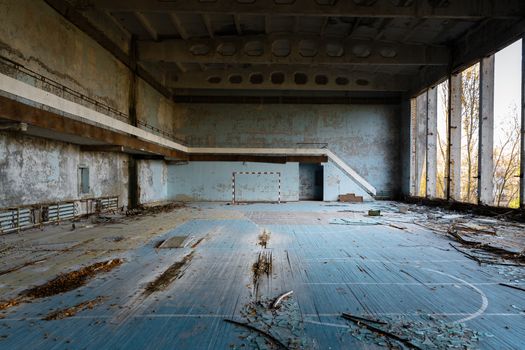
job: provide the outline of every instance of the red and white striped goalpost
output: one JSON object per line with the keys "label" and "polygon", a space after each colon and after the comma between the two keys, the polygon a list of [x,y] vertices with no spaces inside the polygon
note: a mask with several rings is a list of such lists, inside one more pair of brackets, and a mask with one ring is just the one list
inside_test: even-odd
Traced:
{"label": "red and white striped goalpost", "polygon": [[236,175],[278,175],[278,199],[277,203],[280,203],[281,197],[281,172],[233,172],[232,175],[232,204],[236,204],[236,191],[235,187],[236,179]]}

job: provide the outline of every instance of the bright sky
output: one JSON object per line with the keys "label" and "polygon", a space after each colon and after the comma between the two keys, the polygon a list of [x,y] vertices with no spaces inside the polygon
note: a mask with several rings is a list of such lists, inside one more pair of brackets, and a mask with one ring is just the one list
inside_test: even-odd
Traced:
{"label": "bright sky", "polygon": [[495,107],[495,127],[496,131],[495,138],[502,137],[498,130],[508,117],[509,111],[514,105],[518,107],[518,114],[521,103],[521,59],[522,41],[520,40],[495,54]]}
{"label": "bright sky", "polygon": [[[518,107],[518,114],[521,103],[521,59],[522,41],[520,40],[499,51],[495,56],[495,104],[494,108],[495,120],[495,142],[497,143],[503,136],[500,130],[502,126],[508,119],[509,111],[514,105]],[[438,95],[438,130],[440,134],[445,135],[445,112],[443,106],[443,97],[440,92]]]}

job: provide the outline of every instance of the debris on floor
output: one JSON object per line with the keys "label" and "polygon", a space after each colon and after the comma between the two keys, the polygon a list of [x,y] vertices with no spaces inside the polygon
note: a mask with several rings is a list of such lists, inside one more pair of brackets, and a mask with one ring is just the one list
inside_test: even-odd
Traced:
{"label": "debris on floor", "polygon": [[302,314],[298,304],[290,293],[287,297],[282,299],[278,308],[273,308],[272,305],[279,297],[260,300],[252,302],[244,306],[240,312],[242,318],[242,322],[236,321],[250,327],[238,328],[243,334],[239,337],[242,343],[234,348],[267,349],[318,349],[317,344],[306,336],[305,331]]}
{"label": "debris on floor", "polygon": [[370,209],[368,212],[368,216],[381,216],[381,212],[380,210],[376,210]]}
{"label": "debris on floor", "polygon": [[375,220],[368,219],[364,218],[360,219],[352,219],[336,218],[331,221],[330,224],[345,225],[380,225],[381,223]]}
{"label": "debris on floor", "polygon": [[264,248],[267,248],[267,245],[270,239],[270,232],[265,229],[264,229],[262,233],[259,235],[258,240],[258,244]]}
{"label": "debris on floor", "polygon": [[258,289],[259,281],[260,277],[265,275],[269,279],[272,272],[273,262],[272,251],[263,251],[259,253],[257,259],[253,264],[252,268],[253,276],[253,284],[257,292]]}
{"label": "debris on floor", "polygon": [[144,295],[148,295],[158,291],[161,291],[165,289],[176,279],[181,277],[184,271],[184,267],[192,260],[194,252],[192,252],[187,255],[180,261],[174,263],[159,276],[154,280],[148,283],[148,284],[144,291]]}
{"label": "debris on floor", "polygon": [[174,210],[185,207],[184,203],[175,202],[171,202],[166,204],[153,206],[141,206],[137,208],[127,210],[125,214],[128,216],[149,215],[170,212]]}
{"label": "debris on floor", "polygon": [[427,349],[471,349],[478,348],[480,339],[483,336],[491,337],[492,335],[487,333],[483,334],[468,328],[463,323],[450,322],[431,316],[422,315],[421,321],[403,319],[401,316],[387,318],[380,320],[368,320],[362,317],[342,317],[352,322],[349,323],[351,335],[359,340],[390,348]]}
{"label": "debris on floor", "polygon": [[7,301],[0,301],[0,310],[4,310],[23,303],[29,302],[34,299],[44,298],[71,291],[80,287],[87,283],[92,278],[99,273],[108,272],[122,264],[123,260],[121,259],[114,259],[106,261],[100,262],[82,268],[77,270],[62,274],[51,280],[41,285],[23,291],[16,297]]}
{"label": "debris on floor", "polygon": [[78,304],[71,307],[55,311],[50,313],[42,319],[47,321],[56,320],[62,319],[74,316],[78,313],[84,310],[89,309],[93,309],[96,305],[101,303],[108,298],[102,297],[97,297],[97,298],[87,301]]}
{"label": "debris on floor", "polygon": [[116,267],[121,265],[123,261],[122,259],[113,259],[107,261],[99,262],[77,270],[60,275],[54,279],[43,284],[22,292],[22,295],[29,298],[43,298],[70,291],[78,288],[86,283],[97,274],[110,271]]}
{"label": "debris on floor", "polygon": [[348,193],[346,194],[342,194],[338,196],[338,201],[341,202],[359,203],[363,202],[363,197],[361,196],[357,196],[353,193]]}

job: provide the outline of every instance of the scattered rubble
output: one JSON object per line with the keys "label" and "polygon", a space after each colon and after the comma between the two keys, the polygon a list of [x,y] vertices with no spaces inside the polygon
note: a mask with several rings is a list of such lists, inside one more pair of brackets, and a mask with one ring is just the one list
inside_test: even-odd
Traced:
{"label": "scattered rubble", "polygon": [[78,304],[72,307],[55,311],[50,313],[42,319],[48,321],[54,320],[58,320],[74,316],[78,313],[86,309],[93,309],[96,305],[101,303],[108,298],[102,297],[97,297],[97,298],[84,302]]}
{"label": "scattered rubble", "polygon": [[253,283],[257,291],[257,285],[258,287],[260,277],[265,275],[269,278],[272,272],[272,265],[273,259],[271,251],[263,251],[258,254],[257,260],[254,263],[252,267],[253,277]]}
{"label": "scattered rubble", "polygon": [[270,239],[270,232],[265,229],[264,229],[262,233],[260,234],[258,238],[259,240],[258,244],[264,248],[267,248],[267,245]]}
{"label": "scattered rubble", "polygon": [[96,275],[103,272],[108,272],[122,264],[123,260],[121,259],[113,259],[107,261],[99,262],[77,270],[60,275],[54,279],[45,283],[45,284],[34,287],[23,292],[20,294],[29,298],[43,298],[70,291],[79,288]]}
{"label": "scattered rubble", "polygon": [[166,289],[174,280],[181,277],[183,272],[183,267],[191,261],[193,257],[193,251],[187,255],[180,261],[173,264],[154,280],[148,283],[147,287],[145,289],[143,294],[148,295],[152,294],[152,293]]}
{"label": "scattered rubble", "polygon": [[164,213],[170,212],[176,209],[179,209],[185,207],[184,203],[175,202],[171,202],[166,204],[154,206],[140,206],[137,208],[132,209],[128,209],[125,214],[127,216],[148,215]]}
{"label": "scattered rubble", "polygon": [[[242,335],[239,338],[243,341],[238,348],[266,349],[305,349],[314,350],[318,349],[318,345],[314,340],[310,339],[306,336],[303,318],[298,304],[294,299],[292,293],[283,293],[280,297],[264,299],[246,304],[240,311],[240,315],[243,322],[228,320],[227,322],[238,324],[244,328]],[[271,307],[277,299],[287,294],[289,295],[282,298],[278,308]]]}
{"label": "scattered rubble", "polygon": [[48,297],[67,292],[78,288],[86,283],[97,274],[110,271],[116,267],[121,265],[123,261],[122,259],[114,259],[106,261],[99,262],[77,270],[62,274],[51,280],[43,284],[21,292],[17,297],[6,301],[0,301],[0,310],[5,310],[23,303],[29,302],[33,299],[36,299]]}
{"label": "scattered rubble", "polygon": [[433,316],[421,315],[422,320],[407,320],[400,316],[393,318],[386,318],[380,321],[345,314],[352,317],[341,316],[352,322],[350,325],[350,334],[355,338],[361,341],[391,348],[428,349],[471,349],[478,348],[481,336],[492,336],[489,334],[483,334],[467,328],[464,324],[455,322],[448,322]]}

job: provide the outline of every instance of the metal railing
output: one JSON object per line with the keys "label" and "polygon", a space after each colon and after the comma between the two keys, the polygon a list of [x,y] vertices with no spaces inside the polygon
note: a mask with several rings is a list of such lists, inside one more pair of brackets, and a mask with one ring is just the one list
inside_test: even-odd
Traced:
{"label": "metal railing", "polygon": [[0,234],[15,232],[19,232],[23,230],[38,227],[53,223],[57,224],[63,221],[74,219],[95,214],[119,210],[119,197],[115,196],[109,197],[87,198],[77,200],[19,206],[0,209]]}
{"label": "metal railing", "polygon": [[[92,108],[97,111],[127,123],[129,123],[129,116],[115,108],[70,88],[56,81],[28,68],[23,65],[8,58],[0,56],[0,71],[11,76],[12,78],[25,80],[32,80],[39,83],[42,89],[50,92],[70,101]],[[145,129],[156,134],[170,139],[181,144],[185,145],[185,141],[175,136],[174,134],[151,125],[148,121],[138,118],[136,123]]]}

